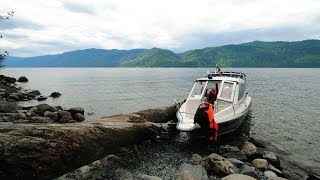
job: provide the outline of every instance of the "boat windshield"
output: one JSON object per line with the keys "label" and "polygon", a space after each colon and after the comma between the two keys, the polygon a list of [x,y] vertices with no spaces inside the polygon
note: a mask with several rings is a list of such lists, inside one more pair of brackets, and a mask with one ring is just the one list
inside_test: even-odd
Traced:
{"label": "boat windshield", "polygon": [[206,82],[203,82],[199,81],[197,82],[196,82],[192,91],[190,95],[190,97],[192,97],[201,96],[201,95],[205,88],[204,88],[206,84]]}

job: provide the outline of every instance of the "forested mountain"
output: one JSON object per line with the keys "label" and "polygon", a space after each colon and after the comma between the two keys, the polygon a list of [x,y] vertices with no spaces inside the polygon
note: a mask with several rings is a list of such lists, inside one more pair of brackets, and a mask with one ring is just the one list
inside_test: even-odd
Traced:
{"label": "forested mountain", "polygon": [[137,57],[140,54],[146,50],[144,49],[120,50],[91,49],[86,49],[84,50],[78,50],[74,51],[66,52],[62,54],[50,55],[31,57],[8,57],[4,63],[8,67],[114,67],[119,65],[120,61],[124,60],[133,59]]}
{"label": "forested mountain", "polygon": [[294,42],[269,42],[257,41],[235,45],[228,45],[217,47],[210,47],[202,49],[191,50],[183,53],[175,53],[169,50],[154,48],[150,49],[116,50],[89,49],[69,52],[57,55],[52,55],[35,57],[23,58],[11,57],[5,61],[5,65],[12,67],[85,67],[169,67],[212,67],[216,64],[222,67],[320,67],[320,40],[306,40]]}

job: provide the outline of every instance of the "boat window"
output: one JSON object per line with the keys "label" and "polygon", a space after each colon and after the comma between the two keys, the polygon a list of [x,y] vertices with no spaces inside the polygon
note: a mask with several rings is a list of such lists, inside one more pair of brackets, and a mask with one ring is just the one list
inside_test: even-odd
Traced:
{"label": "boat window", "polygon": [[232,83],[225,82],[223,85],[223,86],[221,90],[220,98],[223,99],[230,101],[232,101],[232,93],[234,86],[234,84]]}
{"label": "boat window", "polygon": [[239,91],[238,100],[242,99],[243,95],[244,97],[245,91],[245,84],[239,84]]}
{"label": "boat window", "polygon": [[216,99],[217,99],[217,95],[220,87],[220,82],[218,81],[208,81],[208,83],[206,89],[206,94],[205,94],[207,98],[207,101],[213,104]]}
{"label": "boat window", "polygon": [[206,83],[204,82],[199,81],[197,82],[196,82],[192,92],[190,95],[191,96],[198,96],[196,95],[200,96],[202,93],[204,89],[204,87]]}

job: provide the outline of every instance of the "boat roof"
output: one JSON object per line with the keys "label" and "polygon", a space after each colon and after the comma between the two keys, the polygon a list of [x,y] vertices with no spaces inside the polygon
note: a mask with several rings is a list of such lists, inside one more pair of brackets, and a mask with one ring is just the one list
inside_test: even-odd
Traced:
{"label": "boat roof", "polygon": [[234,81],[240,83],[245,83],[246,79],[246,75],[244,73],[238,72],[210,72],[212,73],[208,73],[205,77],[201,78],[198,78],[197,81],[206,81],[210,80],[214,81],[215,80]]}

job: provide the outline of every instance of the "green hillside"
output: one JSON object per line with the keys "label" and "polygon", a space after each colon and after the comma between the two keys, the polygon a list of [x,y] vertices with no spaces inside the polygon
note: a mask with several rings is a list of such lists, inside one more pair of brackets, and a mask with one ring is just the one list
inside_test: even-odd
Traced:
{"label": "green hillside", "polygon": [[130,67],[211,67],[217,64],[222,67],[320,67],[320,40],[304,40],[306,41],[290,42],[267,42],[257,41],[235,45],[230,45],[193,50],[178,54],[175,54],[171,51],[155,48],[145,51],[136,58],[132,60],[120,63],[121,66]]}
{"label": "green hillside", "polygon": [[163,49],[155,48],[151,48],[153,49],[147,50],[141,54],[136,58],[132,60],[120,62],[120,66],[129,67],[174,67],[181,66],[180,56],[171,51]]}

